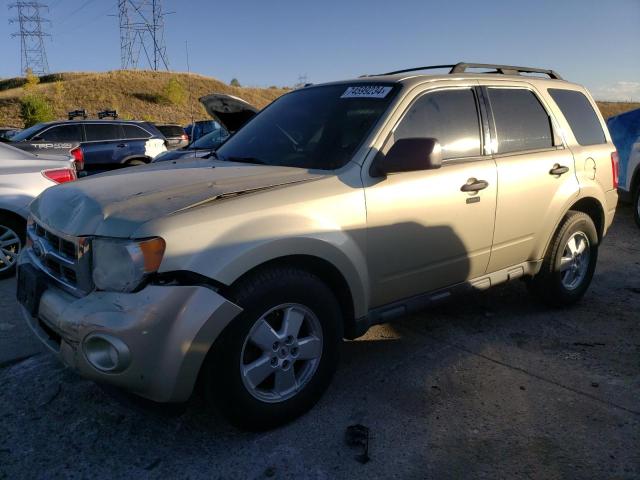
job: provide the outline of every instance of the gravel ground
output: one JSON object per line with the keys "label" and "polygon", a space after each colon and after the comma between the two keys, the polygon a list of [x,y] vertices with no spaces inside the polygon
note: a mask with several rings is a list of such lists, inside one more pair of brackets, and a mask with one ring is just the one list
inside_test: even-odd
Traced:
{"label": "gravel ground", "polygon": [[[0,281],[0,478],[252,478],[437,478],[640,478],[640,231],[632,224],[630,208],[620,208],[613,227],[602,248],[598,268],[590,291],[578,306],[564,311],[549,310],[533,302],[520,282],[472,295],[390,325],[379,326],[357,341],[345,342],[342,365],[329,391],[312,411],[294,423],[271,432],[252,434],[236,431],[215,414],[209,414],[198,395],[188,404],[170,407],[139,401],[104,389],[75,375],[37,348],[17,315],[13,299],[14,281]],[[370,461],[364,465],[356,460],[359,451],[345,445],[345,427],[358,423],[370,428]]]}

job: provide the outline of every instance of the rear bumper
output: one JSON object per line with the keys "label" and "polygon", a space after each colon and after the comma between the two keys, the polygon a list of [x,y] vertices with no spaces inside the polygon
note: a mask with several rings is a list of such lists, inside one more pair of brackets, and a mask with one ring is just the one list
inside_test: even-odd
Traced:
{"label": "rear bumper", "polygon": [[[82,298],[76,298],[53,286],[49,286],[40,299],[37,318],[32,316],[22,307],[24,318],[37,337],[68,366],[86,378],[114,385],[155,401],[164,402],[186,401],[191,394],[204,359],[211,346],[227,324],[241,312],[241,308],[230,302],[211,289],[200,286],[149,286],[136,293],[94,292]],[[96,366],[96,356],[95,344],[108,341],[114,348],[117,368],[107,371]]]}

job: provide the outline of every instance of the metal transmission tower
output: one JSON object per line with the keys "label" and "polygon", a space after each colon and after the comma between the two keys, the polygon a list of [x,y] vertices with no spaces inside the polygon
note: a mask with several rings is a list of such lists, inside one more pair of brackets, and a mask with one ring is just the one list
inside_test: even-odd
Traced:
{"label": "metal transmission tower", "polygon": [[17,1],[9,5],[9,9],[17,9],[17,17],[8,19],[11,24],[16,23],[19,25],[19,32],[11,34],[11,38],[20,37],[21,41],[21,73],[25,73],[29,69],[35,74],[45,74],[49,73],[49,68],[44,43],[44,37],[51,36],[44,32],[42,26],[43,23],[51,23],[40,15],[41,10],[48,10],[47,5],[34,1]]}
{"label": "metal transmission tower", "polygon": [[164,39],[164,18],[167,13],[163,13],[161,0],[118,0],[121,50],[121,69],[136,69],[140,66],[141,55],[143,64],[145,59],[150,68],[154,70],[164,69],[169,70],[169,66]]}

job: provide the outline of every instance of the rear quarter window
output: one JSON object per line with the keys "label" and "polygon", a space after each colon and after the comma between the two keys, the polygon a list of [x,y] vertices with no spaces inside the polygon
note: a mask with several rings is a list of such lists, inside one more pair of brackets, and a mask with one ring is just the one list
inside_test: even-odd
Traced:
{"label": "rear quarter window", "polygon": [[181,137],[184,133],[183,128],[179,126],[165,125],[155,126],[165,137]]}
{"label": "rear quarter window", "polygon": [[150,134],[145,130],[135,125],[125,124],[122,126],[124,134],[124,138],[129,139],[145,139],[150,138]]}
{"label": "rear quarter window", "polygon": [[549,94],[557,104],[568,123],[578,143],[583,146],[602,144],[606,143],[606,138],[598,117],[587,97],[582,93],[578,91],[559,89],[548,89]]}

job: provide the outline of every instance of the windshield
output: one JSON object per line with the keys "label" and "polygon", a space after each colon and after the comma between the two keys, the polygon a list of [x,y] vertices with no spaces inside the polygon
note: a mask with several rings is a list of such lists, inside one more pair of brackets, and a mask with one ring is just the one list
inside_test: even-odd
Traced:
{"label": "windshield", "polygon": [[194,142],[188,147],[191,149],[212,149],[217,148],[228,135],[223,129],[218,129],[205,135]]}
{"label": "windshield", "polygon": [[255,117],[222,145],[217,152],[221,160],[311,169],[332,170],[344,166],[351,158],[373,126],[386,110],[397,90],[393,85],[361,84],[345,84],[303,88],[283,96]]}
{"label": "windshield", "polygon": [[33,126],[21,131],[9,139],[13,142],[23,141],[29,138],[43,128],[43,124],[37,124]]}

